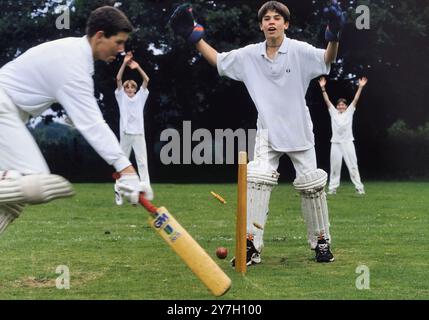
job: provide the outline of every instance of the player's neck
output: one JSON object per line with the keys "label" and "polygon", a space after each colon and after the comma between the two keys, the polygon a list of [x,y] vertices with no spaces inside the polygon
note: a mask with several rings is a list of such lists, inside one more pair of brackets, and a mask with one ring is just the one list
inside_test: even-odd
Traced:
{"label": "player's neck", "polygon": [[284,40],[284,36],[280,36],[282,37],[272,38],[268,38],[266,42],[266,50],[269,57],[273,56],[277,53],[281,46]]}

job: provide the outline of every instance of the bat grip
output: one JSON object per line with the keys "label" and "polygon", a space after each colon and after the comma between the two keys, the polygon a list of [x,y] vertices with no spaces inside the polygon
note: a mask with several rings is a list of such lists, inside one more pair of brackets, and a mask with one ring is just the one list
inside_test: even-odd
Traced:
{"label": "bat grip", "polygon": [[[151,215],[155,217],[157,214],[157,212],[158,208],[153,205],[150,201],[144,198],[144,193],[140,193],[139,198],[139,202],[147,211],[151,213]],[[116,180],[118,180],[121,176],[119,172],[116,172],[112,174],[112,178]]]}
{"label": "bat grip", "polygon": [[157,207],[156,207],[148,200],[144,198],[144,194],[142,192],[139,197],[139,202],[146,210],[150,212],[153,216],[157,214]]}

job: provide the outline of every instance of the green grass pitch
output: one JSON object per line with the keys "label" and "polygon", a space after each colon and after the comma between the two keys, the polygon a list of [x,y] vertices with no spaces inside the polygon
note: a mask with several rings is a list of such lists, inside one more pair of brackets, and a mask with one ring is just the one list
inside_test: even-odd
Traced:
{"label": "green grass pitch", "polygon": [[[429,299],[428,269],[429,251],[427,247],[429,236],[429,182],[368,182],[366,186],[367,196],[355,196],[352,184],[343,184],[336,196],[328,196],[335,263],[318,264],[313,261],[314,255],[307,246],[305,226],[300,213],[300,197],[289,184],[283,184],[274,189],[265,234],[265,245],[262,264],[248,269],[247,276],[237,275],[228,263],[234,251],[236,195],[236,184],[192,185],[155,184],[156,204],[165,206],[220,265],[232,279],[232,289],[222,299]],[[12,224],[0,238],[0,299],[213,299],[211,295],[192,273],[147,224],[147,214],[142,208],[125,205],[121,207],[114,206],[113,184],[75,184],[77,195],[73,198],[56,201],[43,205],[27,207],[22,216]],[[56,289],[56,267],[65,264],[70,270],[70,290]],[[361,290],[356,289],[356,268],[362,264],[369,268],[370,289]],[[229,258],[222,260],[215,258],[215,250],[219,245],[229,248]],[[210,191],[216,191],[228,201],[224,206],[210,195]]]}

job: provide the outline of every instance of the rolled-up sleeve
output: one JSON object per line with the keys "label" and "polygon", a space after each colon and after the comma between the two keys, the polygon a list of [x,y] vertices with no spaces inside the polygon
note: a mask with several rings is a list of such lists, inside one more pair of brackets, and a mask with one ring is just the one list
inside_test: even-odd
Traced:
{"label": "rolled-up sleeve", "polygon": [[243,81],[243,69],[242,71],[243,63],[242,58],[241,49],[236,49],[238,50],[233,50],[229,52],[219,53],[217,56],[217,66],[218,72],[220,76],[225,76],[238,81]]}
{"label": "rolled-up sleeve", "polygon": [[64,108],[76,127],[87,141],[94,149],[108,164],[113,166],[118,172],[131,165],[130,161],[123,152],[116,137],[110,128],[106,123],[99,108],[93,93],[94,92],[92,79],[88,78],[91,80],[83,79],[70,81],[60,88],[56,95],[57,100]]}

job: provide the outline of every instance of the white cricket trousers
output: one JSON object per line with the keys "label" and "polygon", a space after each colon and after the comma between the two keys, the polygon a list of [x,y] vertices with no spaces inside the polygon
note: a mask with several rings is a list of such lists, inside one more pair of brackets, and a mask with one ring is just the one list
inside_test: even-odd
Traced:
{"label": "white cricket trousers", "polygon": [[[270,175],[277,171],[280,159],[285,153],[290,159],[294,167],[297,178],[313,173],[317,170],[317,163],[315,150],[314,146],[307,150],[292,152],[282,152],[274,150],[267,141],[267,134],[258,130],[256,137],[254,156],[253,160],[248,163],[248,172],[260,172]],[[268,217],[271,188],[266,188],[261,186],[248,188],[247,217],[247,232],[253,236],[254,246],[260,253],[263,247],[263,237],[265,224]],[[309,223],[308,215],[317,215],[317,211],[311,212],[306,212],[303,207],[301,210],[308,228],[314,228]],[[313,231],[307,233],[308,240],[312,248],[315,248],[317,241],[314,240]],[[317,200],[320,208],[324,207],[326,198]],[[255,228],[253,222],[257,222],[262,228]],[[326,213],[327,224],[329,225],[329,221]]]}
{"label": "white cricket trousers", "polygon": [[23,174],[49,174],[50,170],[37,144],[25,125],[25,123],[28,119],[29,115],[18,109],[3,89],[0,88],[0,170],[15,170]]}
{"label": "white cricket trousers", "polygon": [[136,160],[138,171],[140,177],[140,181],[150,186],[150,179],[148,170],[147,151],[146,147],[145,134],[133,134],[121,133],[120,140],[120,145],[126,156],[129,158],[131,154],[131,150],[133,149]]}
{"label": "white cricket trousers", "polygon": [[262,133],[258,130],[255,143],[254,160],[248,163],[248,168],[252,170],[266,172],[277,171],[280,159],[285,153],[290,158],[296,172],[296,177],[306,175],[316,170],[317,168],[317,162],[315,148],[313,147],[307,150],[292,152],[282,152],[274,150],[267,141],[267,134],[262,131]]}
{"label": "white cricket trousers", "polygon": [[331,154],[330,158],[331,162],[331,170],[330,175],[329,190],[337,189],[340,185],[342,163],[343,158],[349,171],[350,178],[356,189],[361,190],[364,188],[364,185],[362,184],[358,168],[357,159],[355,148],[353,141],[348,142],[338,143],[331,143]]}

